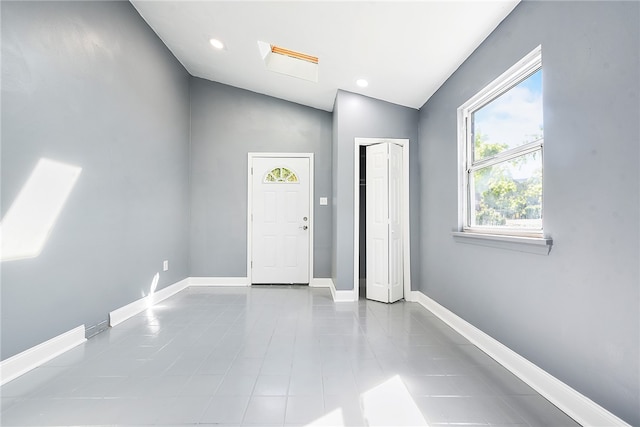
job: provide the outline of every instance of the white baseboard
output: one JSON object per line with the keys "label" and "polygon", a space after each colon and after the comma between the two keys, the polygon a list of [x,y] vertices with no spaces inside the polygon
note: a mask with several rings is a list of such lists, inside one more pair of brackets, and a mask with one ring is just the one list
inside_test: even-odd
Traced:
{"label": "white baseboard", "polygon": [[0,386],[43,364],[69,350],[85,342],[85,326],[81,325],[71,330],[13,356],[0,362]]}
{"label": "white baseboard", "polygon": [[247,277],[189,277],[189,286],[199,287],[202,286],[249,286],[250,284]]}
{"label": "white baseboard", "polygon": [[333,281],[331,278],[313,278],[309,284],[309,287],[327,288],[331,288]]}
{"label": "white baseboard", "polygon": [[109,325],[112,327],[117,325],[158,303],[168,298],[185,289],[189,286],[189,279],[183,279],[183,280],[168,286],[148,296],[135,301],[113,311],[109,313]]}
{"label": "white baseboard", "polygon": [[412,291],[411,300],[419,303],[507,369],[580,424],[584,426],[630,426],[628,424],[599,405],[512,350],[439,304],[419,291]]}
{"label": "white baseboard", "polygon": [[330,287],[331,292],[334,302],[352,302],[357,301],[355,290],[337,290],[334,283],[331,278]]}

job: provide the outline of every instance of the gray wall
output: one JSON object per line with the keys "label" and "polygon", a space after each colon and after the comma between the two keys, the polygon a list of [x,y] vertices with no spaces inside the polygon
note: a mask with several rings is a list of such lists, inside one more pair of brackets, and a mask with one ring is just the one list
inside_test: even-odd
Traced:
{"label": "gray wall", "polygon": [[315,189],[314,214],[314,277],[330,277],[331,261],[331,207],[319,205],[319,197],[331,197],[331,113],[202,79],[191,78],[191,276],[246,277],[247,241],[247,152],[314,152]]}
{"label": "gray wall", "polygon": [[[334,223],[333,240],[333,256],[334,261],[332,276],[337,290],[353,290],[354,270],[353,252],[354,246],[354,139],[358,137],[410,139],[410,225],[412,235],[419,235],[419,219],[420,195],[417,184],[419,175],[418,164],[418,110],[408,108],[345,91],[339,90],[334,106],[333,141],[334,160],[333,181],[334,194],[333,205],[333,219]],[[420,257],[419,253],[420,243],[418,238],[411,239],[412,282],[418,279]]]}
{"label": "gray wall", "polygon": [[[188,75],[128,2],[2,2],[2,49],[1,212],[4,216],[39,159],[43,157],[82,167],[82,172],[63,209],[41,254],[36,258],[4,262],[1,266],[1,358],[5,359],[84,323],[89,326],[107,319],[108,312],[140,298],[148,292],[154,275],[160,271],[159,289],[188,276]],[[166,258],[170,263],[169,272],[162,273],[162,263]]]}
{"label": "gray wall", "polygon": [[[640,425],[639,374],[639,283],[639,161],[640,24],[640,2],[522,2],[495,31],[420,110],[420,160],[423,172],[420,182],[422,194],[422,271],[419,290],[633,425]],[[549,257],[453,242],[450,232],[457,225],[457,175],[456,108],[538,45],[542,44],[545,130],[544,177],[544,227],[555,243]]]}

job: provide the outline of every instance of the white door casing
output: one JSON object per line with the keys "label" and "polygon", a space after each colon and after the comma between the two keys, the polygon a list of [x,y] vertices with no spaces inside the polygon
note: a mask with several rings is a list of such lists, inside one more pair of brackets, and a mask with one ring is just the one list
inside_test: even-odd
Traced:
{"label": "white door casing", "polygon": [[311,163],[312,157],[308,155],[295,157],[253,154],[250,153],[249,160],[250,173],[249,192],[249,234],[248,243],[249,249],[248,274],[250,282],[256,284],[275,283],[309,283],[312,221],[311,214]]}
{"label": "white door casing", "polygon": [[367,266],[366,298],[382,302],[395,302],[403,297],[404,285],[403,279],[404,275],[402,213],[403,154],[401,146],[390,143],[381,143],[367,146],[366,151],[366,263]]}

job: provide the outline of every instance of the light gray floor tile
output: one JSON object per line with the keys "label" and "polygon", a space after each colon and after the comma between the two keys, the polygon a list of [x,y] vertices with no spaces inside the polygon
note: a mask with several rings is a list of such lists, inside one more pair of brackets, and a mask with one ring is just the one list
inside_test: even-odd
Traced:
{"label": "light gray floor tile", "polygon": [[196,373],[201,365],[205,362],[199,359],[192,359],[184,356],[176,360],[164,373],[164,375],[173,376],[190,376]]}
{"label": "light gray floor tile", "polygon": [[[98,378],[85,379],[80,386],[69,391],[69,396],[77,398],[115,398],[120,397],[123,383],[126,381],[127,377],[96,377]],[[58,393],[56,397],[64,396],[64,393]]]}
{"label": "light gray floor tile", "polygon": [[158,418],[158,414],[165,406],[170,405],[173,399],[169,397],[165,397],[163,398],[149,398],[127,399],[122,403],[122,409],[118,418],[117,424],[139,425],[154,424]]}
{"label": "light gray floor tile", "polygon": [[453,377],[445,376],[402,376],[401,378],[410,393],[415,396],[452,396],[457,395],[456,388]]}
{"label": "light gray floor tile", "polygon": [[323,382],[321,374],[306,374],[296,374],[291,377],[288,392],[289,395],[296,396],[322,396],[323,392]]}
{"label": "light gray floor tile", "polygon": [[327,375],[323,376],[323,385],[324,395],[355,395],[359,393],[354,378],[351,374],[345,374],[343,375]]}
{"label": "light gray floor tile", "polygon": [[243,424],[259,424],[263,425],[274,424],[278,424],[282,425],[284,422],[287,397],[281,396],[253,396],[250,400],[243,420]]}
{"label": "light gray floor tile", "polygon": [[178,396],[213,396],[222,382],[224,377],[221,375],[195,375],[190,378],[178,392]]}
{"label": "light gray floor tile", "polygon": [[[67,376],[62,376],[62,375],[49,381],[42,385],[42,387],[31,392],[28,396],[31,399],[62,398],[81,397],[77,391],[82,388],[91,383],[91,379],[83,377]],[[94,396],[85,396],[88,397],[96,397]],[[121,380],[123,378],[117,377]]]}
{"label": "light gray floor tile", "polygon": [[162,310],[148,310],[100,334],[46,364],[0,387],[2,425],[167,425],[289,426],[306,424],[360,426],[370,422],[365,404],[372,391],[380,393],[388,381],[399,378],[407,391],[402,398],[419,409],[431,427],[440,425],[545,426],[577,426],[570,418],[418,304],[400,302],[390,305],[364,300],[354,303],[334,304],[328,290],[294,286],[244,288],[197,288],[186,290],[164,301]]}
{"label": "light gray floor tile", "polygon": [[200,420],[200,423],[209,423],[213,424],[222,423],[234,423],[241,424],[246,410],[249,399],[249,396],[214,396],[211,400],[208,407],[204,412]]}
{"label": "light gray floor tile", "polygon": [[3,411],[0,417],[3,425],[20,426],[28,426],[47,425],[51,412],[55,409],[56,402],[51,399],[30,399],[22,401]]}
{"label": "light gray floor tile", "polygon": [[199,422],[202,417],[205,410],[207,409],[211,399],[208,397],[179,397],[171,400],[168,405],[160,409],[156,423],[159,424],[195,424]]}
{"label": "light gray floor tile", "polygon": [[342,420],[344,426],[361,426],[366,425],[361,406],[359,395],[325,395],[325,410],[326,414],[335,413],[337,412]]}
{"label": "light gray floor tile", "polygon": [[289,396],[287,400],[285,422],[285,424],[296,424],[301,425],[308,424],[320,418],[325,414],[323,401],[322,397],[304,396]]}
{"label": "light gray floor tile", "polygon": [[261,367],[260,374],[263,375],[284,375],[288,376],[291,374],[293,362],[292,363],[293,355],[289,360],[285,359],[271,358],[265,359]]}
{"label": "light gray floor tile", "polygon": [[215,356],[211,356],[200,365],[196,373],[201,375],[222,374],[226,374],[230,367],[233,362],[233,358],[222,358]]}
{"label": "light gray floor tile", "polygon": [[503,399],[510,407],[531,426],[556,426],[560,427],[567,426],[578,426],[578,424],[541,396],[537,395],[521,395],[517,396],[506,396]]}
{"label": "light gray floor tile", "polygon": [[50,383],[61,377],[71,369],[64,367],[39,367],[0,387],[0,397],[20,397],[24,398],[44,387],[49,386]]}
{"label": "light gray floor tile", "polygon": [[452,424],[488,424],[491,422],[508,422],[513,420],[509,419],[511,414],[505,412],[503,407],[500,405],[501,401],[497,398],[484,398],[478,399],[470,397],[455,396],[453,397],[433,397],[425,398],[425,401],[429,402],[426,407],[431,408],[437,408],[436,412],[427,411],[426,415],[431,421],[438,422],[446,422]]}
{"label": "light gray floor tile", "polygon": [[537,395],[538,393],[521,380],[501,366],[493,366],[489,367],[481,366],[478,369],[482,378],[483,378],[498,395]]}
{"label": "light gray floor tile", "polygon": [[286,375],[259,375],[253,393],[254,396],[285,396],[287,395],[290,377]]}
{"label": "light gray floor tile", "polygon": [[19,402],[20,402],[20,398],[10,397],[3,397],[1,398],[0,399],[1,404],[0,411],[0,423],[1,421],[1,413],[3,413],[13,406]]}
{"label": "light gray floor tile", "polygon": [[479,375],[459,375],[450,377],[455,386],[456,395],[467,396],[488,396],[495,395],[496,393],[495,389],[491,387],[483,377]]}
{"label": "light gray floor tile", "polygon": [[129,376],[132,377],[149,377],[153,376],[162,375],[166,372],[173,363],[172,359],[161,356],[156,356],[156,358],[143,361],[142,365],[138,367],[135,371],[131,372]]}
{"label": "light gray floor tile", "polygon": [[229,369],[228,374],[231,375],[258,375],[263,362],[263,358],[245,358],[239,357],[234,360]]}
{"label": "light gray floor tile", "polygon": [[253,392],[254,387],[257,379],[257,375],[234,375],[230,374],[225,376],[222,382],[216,391],[216,395],[225,396],[250,396]]}

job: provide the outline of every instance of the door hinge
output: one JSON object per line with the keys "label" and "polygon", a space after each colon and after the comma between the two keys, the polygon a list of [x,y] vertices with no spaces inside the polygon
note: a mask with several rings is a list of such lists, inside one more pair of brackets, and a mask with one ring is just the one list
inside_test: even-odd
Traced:
{"label": "door hinge", "polygon": [[253,175],[253,167],[251,167],[251,175]]}
{"label": "door hinge", "polygon": [[251,268],[253,268],[253,261],[251,261]]}

